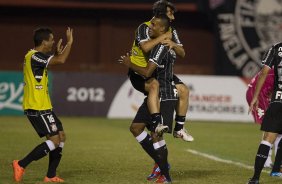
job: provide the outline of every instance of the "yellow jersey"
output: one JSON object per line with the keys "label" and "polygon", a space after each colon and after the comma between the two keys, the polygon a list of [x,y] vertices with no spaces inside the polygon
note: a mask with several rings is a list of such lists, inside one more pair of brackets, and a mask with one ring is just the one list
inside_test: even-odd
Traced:
{"label": "yellow jersey", "polygon": [[31,50],[25,55],[24,62],[23,72],[24,76],[24,86],[23,105],[22,103],[24,111],[25,110],[29,109],[38,110],[43,110],[52,109],[52,107],[48,90],[48,81],[47,66],[52,56],[49,56],[35,50]]}

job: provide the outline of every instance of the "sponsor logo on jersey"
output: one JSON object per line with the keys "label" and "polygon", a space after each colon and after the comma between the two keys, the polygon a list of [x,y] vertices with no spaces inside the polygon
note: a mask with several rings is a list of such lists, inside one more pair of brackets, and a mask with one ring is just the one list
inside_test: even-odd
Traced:
{"label": "sponsor logo on jersey", "polygon": [[33,59],[38,62],[43,63],[45,63],[46,65],[47,61],[48,60],[42,59],[40,58],[35,55],[32,55],[32,59]]}
{"label": "sponsor logo on jersey", "polygon": [[275,98],[275,99],[282,100],[282,91],[276,91]]}
{"label": "sponsor logo on jersey", "polygon": [[42,79],[42,76],[40,76],[36,75],[35,78],[38,79]]}
{"label": "sponsor logo on jersey", "polygon": [[164,48],[164,45],[160,45],[160,48],[159,48],[157,53],[153,59],[156,61],[159,59],[160,55]]}
{"label": "sponsor logo on jersey", "polygon": [[39,90],[43,89],[43,86],[41,85],[35,85],[35,89]]}

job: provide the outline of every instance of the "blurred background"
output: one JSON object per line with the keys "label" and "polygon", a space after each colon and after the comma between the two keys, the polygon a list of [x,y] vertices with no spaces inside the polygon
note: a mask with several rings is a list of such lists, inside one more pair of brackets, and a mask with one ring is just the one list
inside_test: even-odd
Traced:
{"label": "blurred background", "polygon": [[[134,39],[134,31],[142,22],[150,20],[152,16],[152,4],[156,1],[146,0],[26,0],[0,0],[0,9],[1,50],[0,59],[0,114],[22,114],[21,110],[22,66],[24,55],[28,50],[33,48],[33,30],[41,26],[47,26],[53,29],[56,41],[60,38],[65,39],[65,31],[68,26],[74,28],[74,43],[72,52],[66,64],[49,68],[51,80],[50,84],[53,104],[59,113],[66,115],[75,115],[117,117],[111,115],[110,111],[115,111],[114,115],[123,113],[112,109],[123,109],[125,115],[120,117],[131,117],[144,97],[133,90],[127,80],[127,69],[116,62],[118,58],[130,50]],[[177,30],[186,52],[186,58],[178,59],[175,65],[175,72],[191,89],[191,116],[193,117],[193,108],[199,117],[203,117],[203,113],[208,113],[207,118],[214,114],[219,120],[223,113],[244,115],[244,120],[250,120],[246,115],[245,90],[247,85],[245,79],[251,79],[261,68],[260,62],[263,54],[273,44],[282,40],[282,0],[171,0],[176,6],[178,10],[174,26]],[[127,105],[128,109],[124,108],[124,101],[132,101]],[[240,81],[238,85],[234,85],[236,81]],[[120,105],[114,107],[115,102]],[[226,80],[226,84],[221,82]]]}

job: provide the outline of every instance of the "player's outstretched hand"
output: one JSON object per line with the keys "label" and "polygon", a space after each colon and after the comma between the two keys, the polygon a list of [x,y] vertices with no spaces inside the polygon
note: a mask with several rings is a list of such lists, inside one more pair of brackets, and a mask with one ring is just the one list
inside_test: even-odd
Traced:
{"label": "player's outstretched hand", "polygon": [[129,53],[125,53],[127,54],[125,55],[120,56],[120,58],[118,60],[119,63],[123,64],[128,67],[130,66],[130,62],[131,62],[130,58],[130,54]]}

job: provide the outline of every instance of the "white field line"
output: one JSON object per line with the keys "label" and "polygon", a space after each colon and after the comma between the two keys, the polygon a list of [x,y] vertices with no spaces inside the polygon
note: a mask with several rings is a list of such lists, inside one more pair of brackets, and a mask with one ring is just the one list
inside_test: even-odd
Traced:
{"label": "white field line", "polygon": [[[202,157],[207,158],[211,160],[224,163],[232,165],[239,166],[239,167],[251,170],[255,169],[254,168],[253,166],[250,166],[243,163],[237,162],[235,162],[231,160],[227,160],[217,157],[216,156],[204,153],[194,150],[190,149],[187,149],[186,151],[195,155],[201,156]],[[269,171],[263,170],[261,171],[265,173],[270,173]]]}

